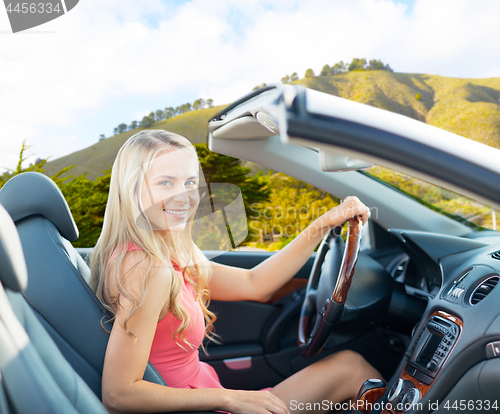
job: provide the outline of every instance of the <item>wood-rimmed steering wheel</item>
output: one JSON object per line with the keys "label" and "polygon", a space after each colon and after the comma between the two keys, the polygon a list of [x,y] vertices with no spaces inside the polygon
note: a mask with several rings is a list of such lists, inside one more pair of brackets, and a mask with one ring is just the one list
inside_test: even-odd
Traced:
{"label": "wood-rimmed steering wheel", "polygon": [[304,301],[301,310],[298,334],[299,351],[305,358],[311,358],[317,355],[323,348],[331,335],[334,325],[341,321],[347,296],[355,269],[360,244],[362,223],[359,217],[354,217],[349,220],[348,236],[345,245],[340,235],[341,226],[332,229],[322,242],[316,256],[308,282]]}

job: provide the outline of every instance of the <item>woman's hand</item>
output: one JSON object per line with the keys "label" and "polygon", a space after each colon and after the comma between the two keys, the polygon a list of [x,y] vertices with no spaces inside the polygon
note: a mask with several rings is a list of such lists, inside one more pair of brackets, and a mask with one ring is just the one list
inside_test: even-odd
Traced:
{"label": "woman's hand", "polygon": [[330,228],[344,224],[348,220],[353,217],[358,216],[360,217],[363,224],[365,224],[370,216],[370,212],[367,206],[365,206],[356,196],[349,196],[338,206],[332,209],[317,219],[318,223],[323,228],[327,226]]}
{"label": "woman's hand", "polygon": [[269,391],[252,391],[228,390],[230,392],[226,410],[234,414],[241,414],[245,413],[256,414],[290,414],[288,407],[282,400]]}

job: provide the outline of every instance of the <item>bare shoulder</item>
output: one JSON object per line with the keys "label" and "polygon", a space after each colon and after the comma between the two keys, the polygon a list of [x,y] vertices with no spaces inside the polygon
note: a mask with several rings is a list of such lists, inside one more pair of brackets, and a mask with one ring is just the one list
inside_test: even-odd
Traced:
{"label": "bare shoulder", "polygon": [[142,251],[131,251],[126,254],[122,263],[120,275],[122,284],[134,299],[140,302],[144,289],[147,288],[147,303],[151,304],[156,303],[161,308],[168,299],[172,280],[172,274],[170,269],[158,259],[151,259]]}

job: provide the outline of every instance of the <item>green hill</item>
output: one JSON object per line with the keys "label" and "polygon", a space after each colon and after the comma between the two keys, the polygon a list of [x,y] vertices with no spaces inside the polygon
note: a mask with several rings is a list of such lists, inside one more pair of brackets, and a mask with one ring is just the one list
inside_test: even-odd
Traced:
{"label": "green hill", "polygon": [[500,78],[474,79],[449,78],[435,75],[396,73],[384,71],[360,71],[331,76],[322,76],[311,78],[305,78],[295,82],[306,87],[395,112],[500,149]]}
{"label": "green hill", "polygon": [[[66,175],[70,175],[77,176],[84,173],[87,173],[86,177],[92,180],[101,175],[103,171],[110,169],[120,148],[127,139],[141,129],[134,129],[105,139],[97,142],[91,146],[46,163],[45,166],[46,170],[44,173],[48,176],[55,174],[63,168],[72,165],[76,165]],[[188,112],[154,124],[150,129],[162,129],[177,133],[187,138],[193,143],[206,142],[208,134],[207,124],[209,119],[223,108],[223,106],[210,108]]]}
{"label": "green hill", "polygon": [[[434,75],[399,73],[384,71],[356,71],[330,76],[322,76],[306,78],[293,82],[313,89],[399,113],[460,135],[500,149],[500,78],[476,79],[466,79],[450,78]],[[50,175],[69,165],[77,165],[69,173],[76,175],[86,172],[89,179],[94,179],[110,168],[119,149],[126,139],[139,130],[132,130],[106,139],[84,149],[47,163],[46,175]],[[163,129],[178,133],[190,139],[194,143],[207,142],[207,120],[222,108],[221,107],[192,111],[155,124],[151,129]]]}

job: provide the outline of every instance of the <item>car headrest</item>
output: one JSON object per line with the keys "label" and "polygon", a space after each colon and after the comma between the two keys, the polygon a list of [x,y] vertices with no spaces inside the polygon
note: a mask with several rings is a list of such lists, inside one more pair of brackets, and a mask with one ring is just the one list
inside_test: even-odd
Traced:
{"label": "car headrest", "polygon": [[0,280],[4,287],[17,292],[21,292],[25,290],[27,285],[28,279],[26,263],[20,239],[15,225],[7,211],[0,205]]}
{"label": "car headrest", "polygon": [[0,202],[5,208],[15,222],[32,215],[42,215],[53,223],[57,228],[62,236],[70,241],[76,241],[78,238],[78,230],[67,203],[63,195],[55,183],[49,178],[41,173],[31,172],[27,172],[15,176],[8,181],[0,190]]}

